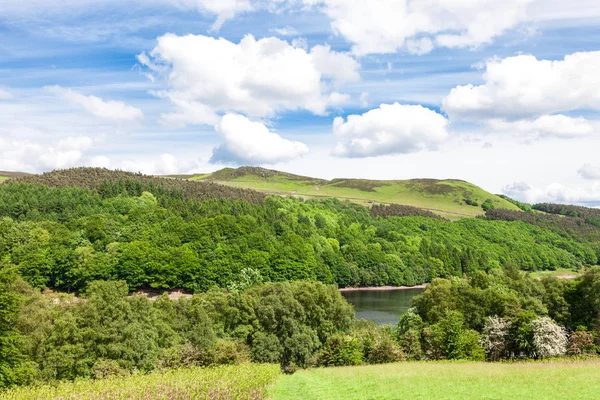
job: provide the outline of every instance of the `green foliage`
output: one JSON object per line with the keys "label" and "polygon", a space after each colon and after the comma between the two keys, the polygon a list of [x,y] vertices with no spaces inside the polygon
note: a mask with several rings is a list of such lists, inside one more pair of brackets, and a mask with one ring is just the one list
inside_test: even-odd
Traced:
{"label": "green foliage", "polygon": [[17,277],[13,268],[0,260],[0,389],[7,387],[20,382],[23,357],[20,350],[20,340],[19,335],[15,328],[15,321],[17,317],[19,308],[20,297],[14,289],[14,284]]}
{"label": "green foliage", "polygon": [[329,337],[327,341],[317,356],[317,360],[316,364],[320,366],[341,366],[360,365],[363,361],[363,355],[360,343],[355,337],[340,334],[336,334]]}
{"label": "green foliage", "polygon": [[140,374],[129,376],[113,376],[107,379],[95,380],[78,380],[74,382],[64,382],[53,385],[40,385],[15,389],[2,394],[3,398],[14,400],[53,399],[84,399],[93,400],[116,399],[148,400],[161,399],[244,399],[248,400],[264,398],[268,387],[272,385],[281,375],[280,368],[276,365],[242,364],[233,366],[228,365],[211,368],[188,368],[169,371],[161,371],[146,375]]}

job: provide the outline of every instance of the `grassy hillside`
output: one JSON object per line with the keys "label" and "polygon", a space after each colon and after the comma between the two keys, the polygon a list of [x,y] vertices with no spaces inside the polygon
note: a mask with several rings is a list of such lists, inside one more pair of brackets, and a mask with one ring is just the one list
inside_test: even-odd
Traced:
{"label": "grassy hillside", "polygon": [[[255,167],[242,167],[237,169],[227,168],[213,173],[176,177],[199,181],[211,181],[235,187],[254,189],[269,194],[297,196],[307,198],[321,198],[334,197],[353,201],[364,205],[372,203],[392,203],[413,206],[429,210],[447,218],[456,219],[484,214],[481,204],[489,198],[496,208],[504,208],[512,210],[519,210],[517,206],[503,198],[492,194],[470,183],[459,180],[446,180],[420,179],[391,181],[354,179],[336,179],[329,181]],[[474,202],[478,205],[469,205],[464,200]]]}
{"label": "grassy hillside", "polygon": [[598,361],[581,362],[523,363],[518,364],[486,363],[404,363],[375,366],[330,368],[301,371],[293,375],[281,378],[271,393],[273,400],[297,399],[300,392],[302,400],[369,399],[545,399],[597,399],[600,392],[600,382],[597,378],[597,372],[600,365]]}
{"label": "grassy hillside", "polygon": [[0,171],[0,182],[2,182],[12,178],[17,178],[26,176],[30,175],[30,174],[19,172]]}

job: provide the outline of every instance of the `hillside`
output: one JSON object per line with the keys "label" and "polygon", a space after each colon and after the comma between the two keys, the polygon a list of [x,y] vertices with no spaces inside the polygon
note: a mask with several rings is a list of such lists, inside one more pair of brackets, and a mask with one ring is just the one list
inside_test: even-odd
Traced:
{"label": "hillside", "polygon": [[375,203],[389,203],[407,205],[422,208],[453,220],[465,217],[484,215],[481,205],[486,200],[490,198],[495,208],[514,210],[519,209],[516,205],[499,196],[490,193],[477,186],[461,180],[446,180],[424,179],[398,180],[334,179],[330,181],[255,167],[242,167],[237,169],[226,168],[210,174],[188,175],[180,175],[176,177],[197,181],[209,181],[241,188],[248,188],[270,194],[308,198],[328,198],[332,197],[355,202],[364,205]]}
{"label": "hillside", "polygon": [[16,178],[24,177],[29,175],[31,174],[20,172],[0,171],[0,183],[9,179]]}

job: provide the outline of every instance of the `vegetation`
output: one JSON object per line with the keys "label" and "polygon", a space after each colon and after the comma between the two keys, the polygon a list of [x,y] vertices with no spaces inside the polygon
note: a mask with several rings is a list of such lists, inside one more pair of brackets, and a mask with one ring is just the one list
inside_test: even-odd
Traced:
{"label": "vegetation", "polygon": [[387,181],[356,179],[336,179],[329,181],[254,167],[243,167],[236,169],[228,168],[209,174],[187,176],[188,179],[196,181],[210,181],[234,187],[249,188],[269,194],[300,197],[307,199],[337,198],[365,205],[374,203],[397,204],[421,208],[453,220],[461,218],[482,215],[485,211],[479,206],[474,207],[468,204],[481,204],[489,198],[495,208],[519,209],[513,203],[487,192],[476,186],[460,180],[448,180],[418,179],[402,181]]}
{"label": "vegetation", "polygon": [[597,378],[597,372],[600,365],[599,361],[566,361],[564,362],[530,363],[498,363],[492,364],[455,362],[421,363],[404,363],[370,366],[317,369],[302,371],[290,376],[285,376],[280,379],[270,393],[274,400],[297,399],[300,392],[304,400],[321,399],[342,399],[346,400],[407,398],[412,399],[522,399],[596,399],[600,390],[600,384]]}
{"label": "vegetation", "polygon": [[[274,364],[287,373],[304,368],[393,363],[406,360],[460,360],[545,359],[564,356],[593,357],[600,353],[600,227],[589,221],[594,212],[569,216],[501,209],[491,196],[475,198],[487,211],[486,216],[452,222],[418,208],[395,205],[366,207],[340,199],[312,200],[277,197],[209,182],[196,182],[95,169],[74,169],[14,179],[0,185],[0,389],[26,384],[57,384],[56,388],[42,386],[39,393],[60,397],[69,391],[79,392],[88,382],[93,396],[133,396],[232,397],[236,378],[216,382],[211,371],[195,368],[239,365],[254,374],[247,362]],[[336,289],[347,286],[413,285],[432,282],[395,327],[354,320],[353,310]],[[333,181],[326,184],[349,190],[380,191],[379,183]],[[242,386],[235,395],[256,398],[276,374],[268,374],[254,386]],[[409,183],[434,195],[455,193],[437,182],[423,181]],[[534,274],[543,271],[581,271],[573,280],[563,280]],[[263,178],[302,182],[304,178],[266,171]],[[227,170],[229,179],[238,179],[240,170]],[[187,296],[169,296],[173,290],[182,290]],[[28,391],[15,391],[12,396],[27,396]],[[74,381],[73,387],[59,382]]]}
{"label": "vegetation", "polygon": [[[587,224],[588,234],[573,237],[555,226],[536,226],[526,222],[467,219],[455,222],[429,217],[376,217],[365,207],[332,199],[324,201],[305,201],[272,197],[260,201],[252,192],[228,188],[222,193],[205,192],[205,184],[117,173],[114,179],[102,180],[111,175],[105,170],[78,169],[31,178],[46,184],[10,182],[0,187],[0,257],[15,266],[25,280],[34,287],[78,292],[95,280],[123,280],[131,290],[148,288],[158,290],[183,289],[191,293],[205,291],[214,286],[224,288],[235,287],[245,276],[243,270],[263,281],[313,280],[345,286],[415,285],[440,277],[461,276],[475,271],[513,265],[528,271],[569,269],[598,264],[599,242],[587,240],[600,232],[600,228]],[[395,214],[397,206],[375,212]],[[205,200],[186,199],[192,193]],[[185,191],[195,184],[201,188]]]}
{"label": "vegetation", "polygon": [[89,400],[122,399],[144,400],[155,399],[238,399],[259,400],[265,397],[266,391],[275,381],[281,373],[277,365],[244,364],[235,366],[222,366],[214,368],[192,368],[158,372],[147,375],[137,375],[125,377],[115,377],[103,380],[80,380],[73,382],[64,382],[57,385],[46,385],[16,389],[0,394],[0,399],[10,400],[61,399],[85,399]]}

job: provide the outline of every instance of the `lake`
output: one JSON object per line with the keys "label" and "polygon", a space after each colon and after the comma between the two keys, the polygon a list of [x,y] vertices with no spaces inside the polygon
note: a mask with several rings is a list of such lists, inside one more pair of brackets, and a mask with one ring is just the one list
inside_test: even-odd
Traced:
{"label": "lake", "polygon": [[357,319],[362,319],[371,320],[380,325],[389,324],[396,326],[399,320],[399,317],[411,307],[411,302],[413,297],[422,293],[425,289],[419,288],[414,289],[392,290],[367,290],[345,291],[341,292],[348,302],[354,306]]}

